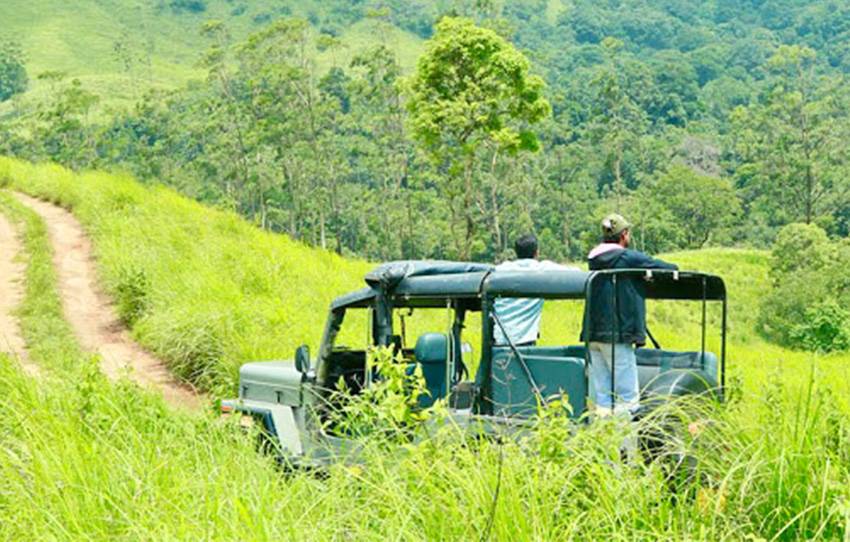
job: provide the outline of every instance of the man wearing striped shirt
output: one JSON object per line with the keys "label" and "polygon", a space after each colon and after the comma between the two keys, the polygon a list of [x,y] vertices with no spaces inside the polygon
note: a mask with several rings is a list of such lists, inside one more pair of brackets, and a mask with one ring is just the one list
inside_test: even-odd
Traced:
{"label": "man wearing striped shirt", "polygon": [[[508,346],[508,341],[501,329],[503,327],[514,346],[534,346],[539,337],[539,331],[544,300],[535,298],[500,298],[495,301],[494,310],[502,326],[494,325],[494,343],[498,346]],[[519,238],[515,243],[516,260],[508,261],[496,266],[495,272],[506,271],[545,271],[574,269],[546,260],[542,261],[538,260],[538,244],[537,239],[532,233]]]}

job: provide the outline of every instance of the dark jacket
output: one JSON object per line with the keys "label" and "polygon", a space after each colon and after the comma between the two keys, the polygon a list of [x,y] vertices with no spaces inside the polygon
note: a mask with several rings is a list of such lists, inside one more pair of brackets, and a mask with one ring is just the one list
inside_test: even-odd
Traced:
{"label": "dark jacket", "polygon": [[[600,277],[595,280],[592,287],[590,309],[590,341],[609,343],[613,342],[643,345],[646,341],[646,319],[645,286],[643,277],[628,278],[620,276],[617,283],[618,296],[617,305],[618,311],[617,334],[614,338],[613,302],[613,282],[611,277]],[[613,244],[604,244],[596,247],[589,255],[589,267],[590,271],[612,269],[679,269],[676,265],[652,258],[641,252],[624,248]],[[586,340],[587,329],[582,329],[581,341]],[[585,309],[584,327],[587,325],[587,315],[588,305]]]}

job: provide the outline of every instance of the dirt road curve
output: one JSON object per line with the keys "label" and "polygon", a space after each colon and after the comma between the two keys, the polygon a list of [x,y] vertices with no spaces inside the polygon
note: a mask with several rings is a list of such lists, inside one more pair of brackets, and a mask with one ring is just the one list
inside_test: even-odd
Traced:
{"label": "dirt road curve", "polygon": [[16,260],[16,256],[20,254],[21,246],[12,225],[4,216],[0,215],[0,352],[10,354],[18,359],[27,373],[33,376],[40,375],[39,367],[28,359],[24,338],[23,340],[18,322],[13,313],[23,297],[23,289],[25,266]]}
{"label": "dirt road curve", "polygon": [[152,387],[160,390],[167,401],[174,406],[196,408],[202,404],[200,397],[187,387],[177,382],[169,372],[164,364],[134,342],[117,316],[117,312],[98,284],[91,244],[81,225],[71,213],[55,205],[20,194],[16,194],[19,200],[41,216],[46,223],[50,240],[53,246],[59,289],[65,315],[80,343],[87,350],[100,354],[102,371],[112,379],[120,377],[129,368],[129,377],[144,387]]}

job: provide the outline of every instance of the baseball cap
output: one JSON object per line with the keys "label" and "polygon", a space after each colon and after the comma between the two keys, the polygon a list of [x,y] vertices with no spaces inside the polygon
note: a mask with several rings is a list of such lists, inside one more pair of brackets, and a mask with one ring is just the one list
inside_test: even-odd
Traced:
{"label": "baseball cap", "polygon": [[613,213],[606,216],[601,223],[603,232],[607,236],[611,236],[618,235],[627,229],[631,228],[631,224],[622,216],[616,213]]}

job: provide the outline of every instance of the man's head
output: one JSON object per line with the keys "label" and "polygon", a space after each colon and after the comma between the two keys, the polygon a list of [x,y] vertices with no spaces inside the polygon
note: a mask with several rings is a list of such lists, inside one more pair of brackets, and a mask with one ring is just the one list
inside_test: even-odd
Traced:
{"label": "man's head", "polygon": [[518,238],[515,243],[515,251],[518,259],[536,259],[538,255],[538,242],[536,236],[532,234],[527,234]]}
{"label": "man's head", "polygon": [[602,228],[603,242],[619,244],[625,248],[629,246],[630,240],[630,232],[631,224],[625,218],[618,214],[612,213],[605,217],[602,222]]}

